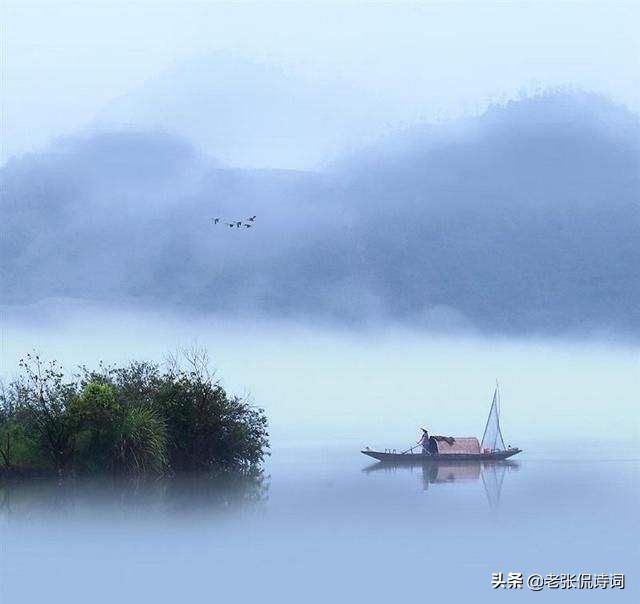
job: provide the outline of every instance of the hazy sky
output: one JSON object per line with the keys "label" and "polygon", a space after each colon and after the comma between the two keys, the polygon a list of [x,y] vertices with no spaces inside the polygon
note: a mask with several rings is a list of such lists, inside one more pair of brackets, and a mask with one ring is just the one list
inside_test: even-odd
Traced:
{"label": "hazy sky", "polygon": [[[52,137],[87,126],[109,102],[132,91],[175,64],[199,54],[224,50],[275,64],[303,79],[362,90],[369,107],[381,106],[394,119],[430,119],[478,111],[491,99],[517,95],[519,91],[564,84],[576,85],[607,94],[636,110],[640,105],[637,24],[640,20],[639,4],[618,2],[480,3],[455,2],[433,3],[308,3],[191,2],[163,0],[61,2],[38,0],[3,0],[2,5],[2,144],[0,159],[40,147]],[[403,107],[420,104],[407,114]]]}
{"label": "hazy sky", "polygon": [[[302,174],[256,174],[207,172],[200,189],[192,187],[191,174],[199,169],[186,142],[138,138],[84,137],[6,166],[4,245],[21,253],[5,254],[7,271],[16,277],[12,296],[26,283],[37,283],[27,303],[46,298],[46,281],[77,282],[107,298],[120,290],[134,296],[153,278],[178,265],[175,293],[192,296],[191,283],[205,283],[201,299],[229,291],[243,297],[276,288],[275,304],[291,301],[292,281],[318,303],[309,276],[332,287],[328,300],[366,305],[366,290],[350,289],[353,280],[373,281],[374,274],[402,302],[424,295],[414,283],[454,284],[431,304],[478,300],[495,313],[494,299],[513,292],[534,293],[529,328],[545,324],[545,311],[561,309],[560,321],[548,323],[558,332],[572,321],[606,329],[613,313],[616,325],[637,325],[635,259],[637,252],[634,160],[637,147],[620,143],[609,123],[618,110],[598,101],[565,103],[548,124],[545,98],[505,111],[507,128],[491,113],[485,146],[452,145],[460,157],[438,153],[434,170],[418,144],[384,171],[362,169],[361,187],[331,197],[325,177]],[[2,161],[12,155],[40,149],[50,138],[87,129],[118,97],[133,95],[167,73],[221,52],[268,63],[323,92],[319,102],[344,112],[341,98],[363,100],[348,107],[355,114],[362,105],[377,120],[389,113],[389,122],[431,120],[479,112],[490,102],[549,87],[570,85],[602,93],[638,112],[640,105],[637,28],[640,8],[630,3],[569,3],[277,4],[150,1],[33,2],[9,0],[2,4]],[[444,433],[480,434],[496,376],[504,381],[506,437],[639,437],[633,413],[639,376],[637,348],[531,341],[410,336],[406,331],[351,339],[343,331],[246,324],[224,328],[207,318],[123,315],[112,309],[83,310],[72,305],[68,319],[34,324],[32,306],[21,310],[29,320],[5,314],[3,375],[12,371],[18,356],[35,347],[67,364],[150,356],[198,338],[209,347],[233,391],[248,390],[267,407],[277,439],[317,438],[338,433],[382,447],[387,437],[400,446],[423,421]],[[205,218],[235,207],[233,195],[272,212],[246,208],[261,215],[252,253],[236,231],[213,232]],[[308,206],[295,226],[304,236],[281,237],[281,217],[302,200],[331,201]],[[492,248],[473,219],[493,212],[506,219]],[[501,261],[507,277],[491,290],[473,266],[493,267],[486,253]],[[281,272],[234,270],[233,255],[256,265],[283,257]],[[412,217],[413,228],[384,226],[399,208]],[[205,99],[204,112],[193,117],[197,128],[207,118],[224,120]],[[247,115],[260,111],[262,99],[248,86]],[[207,279],[189,282],[183,266],[202,267]],[[475,201],[486,214],[470,213],[450,201]],[[450,264],[433,262],[441,249],[452,250]],[[435,177],[433,195],[427,200],[422,179]],[[371,258],[362,251],[374,251],[371,262],[344,264],[343,259]],[[127,282],[123,277],[128,266],[144,267]],[[110,245],[109,232],[134,245]],[[506,131],[518,145],[496,145]],[[175,201],[188,204],[189,212],[172,213]],[[77,290],[61,288],[49,295],[77,295]],[[215,279],[214,262],[223,262],[222,278]],[[167,298],[165,290],[149,288],[157,300]],[[518,148],[532,126],[533,142]],[[360,240],[361,249],[335,245]],[[582,106],[588,119],[572,120]],[[292,122],[290,113],[280,111],[284,125]],[[231,256],[215,252],[237,246]],[[486,205],[475,183],[485,187]],[[357,226],[367,237],[353,238]],[[631,139],[632,128],[618,127]]]}
{"label": "hazy sky", "polygon": [[197,344],[208,348],[214,365],[227,388],[238,394],[247,394],[268,411],[274,443],[279,445],[346,440],[360,446],[403,446],[414,437],[423,424],[437,433],[480,436],[488,413],[495,378],[501,379],[503,428],[507,443],[525,445],[525,441],[553,439],[557,445],[578,439],[602,439],[604,435],[615,435],[619,446],[639,437],[636,407],[640,361],[638,348],[585,340],[570,342],[554,339],[515,340],[498,338],[437,337],[386,326],[360,331],[329,330],[287,322],[241,322],[209,316],[195,319],[168,312],[125,310],[61,302],[17,308],[0,307],[7,321],[4,331],[2,378],[12,376],[26,344],[61,362],[71,372],[80,361],[94,367],[99,362],[125,362],[134,358],[162,359],[176,347]]}

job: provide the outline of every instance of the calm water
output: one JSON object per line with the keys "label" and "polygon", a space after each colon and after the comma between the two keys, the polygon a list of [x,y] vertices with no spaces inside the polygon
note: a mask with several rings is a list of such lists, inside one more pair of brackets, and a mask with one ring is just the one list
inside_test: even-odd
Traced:
{"label": "calm water", "polygon": [[439,595],[458,603],[463,595],[491,603],[502,597],[490,588],[492,572],[555,573],[627,573],[625,590],[519,592],[521,597],[629,601],[638,598],[639,464],[632,448],[605,451],[579,443],[555,454],[525,453],[509,464],[389,468],[378,466],[357,452],[357,444],[313,449],[276,449],[263,478],[214,480],[195,478],[139,483],[120,481],[42,483],[0,488],[1,532],[0,602],[9,603],[215,602],[396,602],[427,601]]}

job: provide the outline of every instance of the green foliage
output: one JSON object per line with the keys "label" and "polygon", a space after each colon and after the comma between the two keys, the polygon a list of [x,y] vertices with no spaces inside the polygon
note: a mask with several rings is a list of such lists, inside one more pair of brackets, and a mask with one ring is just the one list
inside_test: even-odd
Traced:
{"label": "green foliage", "polygon": [[167,439],[165,422],[153,409],[140,407],[129,407],[126,411],[122,419],[117,437],[115,451],[119,465],[123,470],[136,473],[154,472],[161,473],[167,466],[166,443]]}
{"label": "green foliage", "polygon": [[263,410],[254,408],[237,397],[230,397],[222,387],[207,376],[195,371],[188,372],[180,370],[163,376],[154,405],[167,421],[169,436],[169,456],[172,467],[181,470],[205,470],[217,467],[241,467],[260,463],[268,446],[267,422]]}
{"label": "green foliage", "polygon": [[0,465],[4,464],[6,467],[17,467],[28,464],[30,460],[37,456],[39,452],[33,441],[27,436],[24,426],[14,420],[10,421],[4,421],[0,420]]}
{"label": "green foliage", "polygon": [[267,421],[263,410],[238,397],[230,396],[209,372],[206,353],[198,350],[183,352],[181,358],[171,358],[163,369],[158,365],[146,362],[133,362],[121,367],[101,365],[97,371],[82,367],[73,380],[67,382],[55,362],[46,364],[36,355],[29,355],[21,363],[22,374],[5,389],[0,390],[0,465],[55,470],[59,475],[66,472],[87,473],[117,472],[141,474],[173,471],[214,470],[233,468],[256,470],[268,453]]}
{"label": "green foliage", "polygon": [[68,409],[70,404],[77,395],[77,384],[73,382],[65,382],[63,373],[55,361],[46,363],[36,354],[27,356],[18,363],[23,373],[3,392],[2,401],[3,412],[11,417],[11,423],[17,423],[23,431],[22,445],[31,450],[30,462],[42,466],[50,466],[60,474],[66,471],[73,457],[75,442],[74,429]]}
{"label": "green foliage", "polygon": [[117,442],[119,426],[123,423],[124,409],[117,401],[113,390],[108,384],[92,381],[85,384],[79,395],[72,400],[69,406],[69,414],[76,433],[76,464],[86,471],[103,471],[111,469],[114,455],[114,447]]}

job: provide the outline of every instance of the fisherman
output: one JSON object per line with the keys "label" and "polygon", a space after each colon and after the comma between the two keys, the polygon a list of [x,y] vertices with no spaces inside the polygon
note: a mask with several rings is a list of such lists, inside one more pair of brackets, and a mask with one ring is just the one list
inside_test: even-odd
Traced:
{"label": "fisherman", "polygon": [[425,454],[430,454],[429,447],[429,435],[427,429],[423,428],[422,429],[422,435],[418,443],[422,445],[422,453]]}

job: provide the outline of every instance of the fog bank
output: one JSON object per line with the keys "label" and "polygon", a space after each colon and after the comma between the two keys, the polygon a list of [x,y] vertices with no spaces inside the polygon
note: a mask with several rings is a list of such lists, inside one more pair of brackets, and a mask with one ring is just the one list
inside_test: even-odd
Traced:
{"label": "fog bank", "polygon": [[[195,150],[188,141],[164,133],[140,131],[105,132],[62,140],[48,150],[8,162],[0,171],[0,201],[3,218],[0,258],[1,298],[5,303],[23,304],[60,296],[120,304],[135,301],[156,308],[347,325],[393,322],[432,332],[459,332],[489,334],[578,335],[601,333],[629,339],[640,336],[640,236],[639,121],[635,115],[595,95],[551,93],[489,109],[483,116],[439,126],[409,128],[333,163],[331,169],[320,173],[226,168]],[[255,228],[230,229],[222,223],[257,214]],[[220,216],[223,222],[214,226],[209,219]]]}
{"label": "fog bank", "polygon": [[205,316],[188,318],[181,314],[131,309],[114,310],[98,306],[62,304],[3,310],[2,375],[6,380],[17,368],[18,359],[34,347],[49,358],[57,358],[69,372],[82,363],[93,365],[137,359],[162,360],[179,346],[206,346],[223,385],[234,393],[246,395],[268,412],[273,443],[278,448],[285,446],[344,444],[356,449],[363,446],[404,448],[418,437],[418,428],[425,425],[435,433],[481,436],[497,378],[501,385],[503,430],[507,444],[519,445],[538,454],[548,448],[539,442],[553,443],[550,451],[568,451],[569,443],[609,439],[615,434],[616,450],[625,451],[627,441],[639,439],[636,405],[640,376],[640,355],[637,348],[591,341],[581,341],[428,336],[405,329],[336,330],[288,322],[232,321],[225,317]]}

